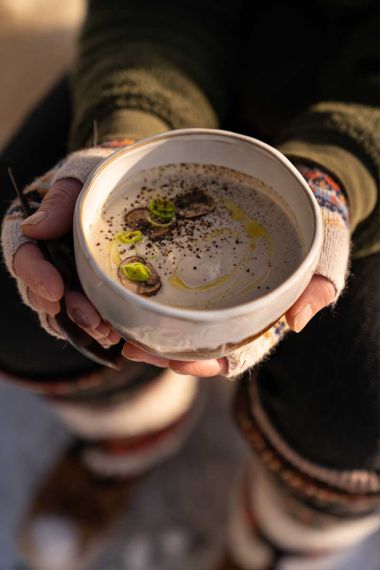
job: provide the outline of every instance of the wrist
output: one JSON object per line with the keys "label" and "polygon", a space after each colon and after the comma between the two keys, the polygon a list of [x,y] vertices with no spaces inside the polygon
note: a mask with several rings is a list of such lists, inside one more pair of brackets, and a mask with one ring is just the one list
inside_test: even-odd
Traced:
{"label": "wrist", "polygon": [[345,284],[348,262],[350,246],[349,217],[349,207],[347,198],[342,186],[320,167],[299,163],[297,167],[308,183],[321,209],[322,219],[324,230],[324,239],[320,258],[315,273],[321,275],[329,280],[334,285],[336,293],[335,299],[337,299]]}
{"label": "wrist", "polygon": [[340,215],[347,227],[349,227],[349,205],[345,190],[331,175],[318,166],[304,163],[297,163],[296,166],[306,180],[312,191],[318,203],[321,208],[326,208],[331,212],[335,212]]}

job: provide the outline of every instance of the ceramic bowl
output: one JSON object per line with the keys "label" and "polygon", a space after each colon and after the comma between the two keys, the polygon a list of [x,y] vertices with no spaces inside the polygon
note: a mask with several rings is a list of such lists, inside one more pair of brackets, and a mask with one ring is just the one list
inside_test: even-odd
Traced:
{"label": "ceramic bowl", "polygon": [[[102,162],[87,180],[77,202],[74,217],[74,236],[76,263],[80,280],[86,294],[104,319],[124,338],[152,353],[171,359],[188,360],[218,358],[247,343],[263,332],[290,308],[307,286],[314,272],[320,253],[322,241],[322,225],[319,207],[309,187],[295,167],[277,150],[264,143],[249,137],[225,131],[204,129],[184,129],[164,133],[119,150]],[[294,272],[276,288],[257,299],[236,306],[214,310],[191,310],[167,306],[131,292],[105,274],[92,257],[89,245],[91,230],[110,192],[124,180],[142,170],[157,166],[183,162],[220,165],[231,168],[259,179],[278,192],[296,218],[303,243],[304,252],[302,260]]]}

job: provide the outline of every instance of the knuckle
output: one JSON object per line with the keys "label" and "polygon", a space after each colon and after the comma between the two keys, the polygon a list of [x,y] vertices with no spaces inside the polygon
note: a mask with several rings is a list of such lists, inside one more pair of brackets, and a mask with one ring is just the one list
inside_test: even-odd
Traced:
{"label": "knuckle", "polygon": [[110,334],[110,329],[105,323],[101,321],[100,323],[95,329],[98,333],[104,337],[108,336],[109,332]]}
{"label": "knuckle", "polygon": [[48,302],[44,303],[44,309],[48,315],[53,316],[55,316],[59,311],[57,308],[55,303],[53,302]]}
{"label": "knuckle", "polygon": [[112,329],[108,335],[108,338],[111,342],[116,343],[120,341],[120,335],[114,331]]}
{"label": "knuckle", "polygon": [[82,328],[93,338],[98,341],[104,338],[104,336],[96,331],[96,330],[91,328],[85,327],[80,327]]}
{"label": "knuckle", "polygon": [[330,304],[334,301],[335,295],[335,288],[333,284],[329,281],[327,279],[324,283],[323,289],[323,293],[322,298],[326,306]]}
{"label": "knuckle", "polygon": [[58,204],[60,207],[72,204],[73,200],[73,194],[69,186],[63,180],[57,182],[49,191],[45,197],[43,201],[44,205],[54,206]]}
{"label": "knuckle", "polygon": [[85,327],[81,326],[81,328],[87,332],[90,336],[96,340],[103,338],[103,336],[94,329],[87,327]]}
{"label": "knuckle", "polygon": [[53,316],[47,315],[47,322],[49,327],[57,333],[60,334],[62,334],[61,330],[56,320]]}

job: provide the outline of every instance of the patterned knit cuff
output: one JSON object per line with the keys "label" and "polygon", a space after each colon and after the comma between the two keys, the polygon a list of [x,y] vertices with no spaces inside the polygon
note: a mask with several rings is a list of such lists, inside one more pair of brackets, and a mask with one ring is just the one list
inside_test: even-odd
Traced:
{"label": "patterned knit cuff", "polygon": [[[18,199],[14,199],[7,211],[2,223],[1,237],[2,251],[5,263],[8,270],[13,277],[17,277],[14,271],[13,262],[14,256],[19,247],[25,243],[34,241],[23,235],[21,228],[21,222],[24,217],[22,208]],[[37,210],[43,198],[49,189],[54,171],[54,169],[48,172],[43,176],[34,181],[24,189],[24,194],[26,194],[30,205],[33,211]]]}
{"label": "patterned knit cuff", "polygon": [[234,379],[261,361],[271,353],[279,342],[289,330],[285,317],[282,317],[278,322],[257,338],[252,342],[232,352],[227,356],[228,366],[228,371],[224,376],[231,379]]}
{"label": "patterned knit cuff", "polygon": [[78,180],[83,184],[95,168],[104,160],[116,151],[135,142],[132,138],[122,138],[121,139],[109,140],[104,142],[100,145],[91,148],[79,150],[68,155],[66,159],[57,165],[51,184],[54,184],[56,181],[67,178],[74,178]]}
{"label": "patterned knit cuff", "polygon": [[74,178],[78,180],[83,184],[91,173],[98,165],[103,160],[114,152],[113,148],[95,147],[93,148],[81,150],[71,153],[56,170],[52,182],[52,184],[61,179],[68,178]]}
{"label": "patterned knit cuff", "polygon": [[303,165],[296,165],[308,183],[321,209],[324,232],[324,237],[321,254],[315,273],[324,276],[332,282],[336,291],[335,301],[343,289],[346,281],[350,246],[349,219],[349,213],[347,200],[343,191],[337,183],[326,173],[317,168],[310,167]]}

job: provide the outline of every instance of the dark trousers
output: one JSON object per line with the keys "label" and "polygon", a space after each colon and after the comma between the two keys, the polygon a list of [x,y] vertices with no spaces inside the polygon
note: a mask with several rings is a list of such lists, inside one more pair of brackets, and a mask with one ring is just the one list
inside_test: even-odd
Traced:
{"label": "dark trousers", "polygon": [[[290,446],[304,457],[321,465],[341,469],[380,469],[380,435],[379,314],[380,304],[379,271],[380,255],[376,254],[352,263],[350,280],[346,290],[334,309],[325,310],[311,322],[301,334],[289,334],[268,361],[259,368],[258,387],[262,403],[273,424]],[[1,299],[0,356],[0,369],[17,376],[31,378],[37,382],[65,377],[73,379],[93,369],[94,365],[65,343],[51,338],[41,329],[33,312],[21,304],[13,281],[3,270],[0,274]],[[70,108],[67,84],[63,80],[35,111],[3,153],[2,162],[12,166],[19,184],[23,185],[46,170],[66,154],[65,146],[70,120]],[[2,167],[1,174],[1,214],[5,211],[13,194]]]}
{"label": "dark trousers", "polygon": [[[74,377],[94,368],[93,364],[66,343],[58,342],[41,329],[37,316],[21,303],[14,280],[2,268],[0,272],[0,312],[1,316],[0,339],[0,369],[15,375],[40,381],[46,379]],[[66,144],[71,115],[70,101],[67,81],[63,80],[30,116],[12,141],[7,146],[1,156],[0,181],[0,217],[2,218],[9,204],[15,196],[6,173],[6,166],[10,165],[14,172],[18,185],[22,187],[47,170],[67,154]]]}

